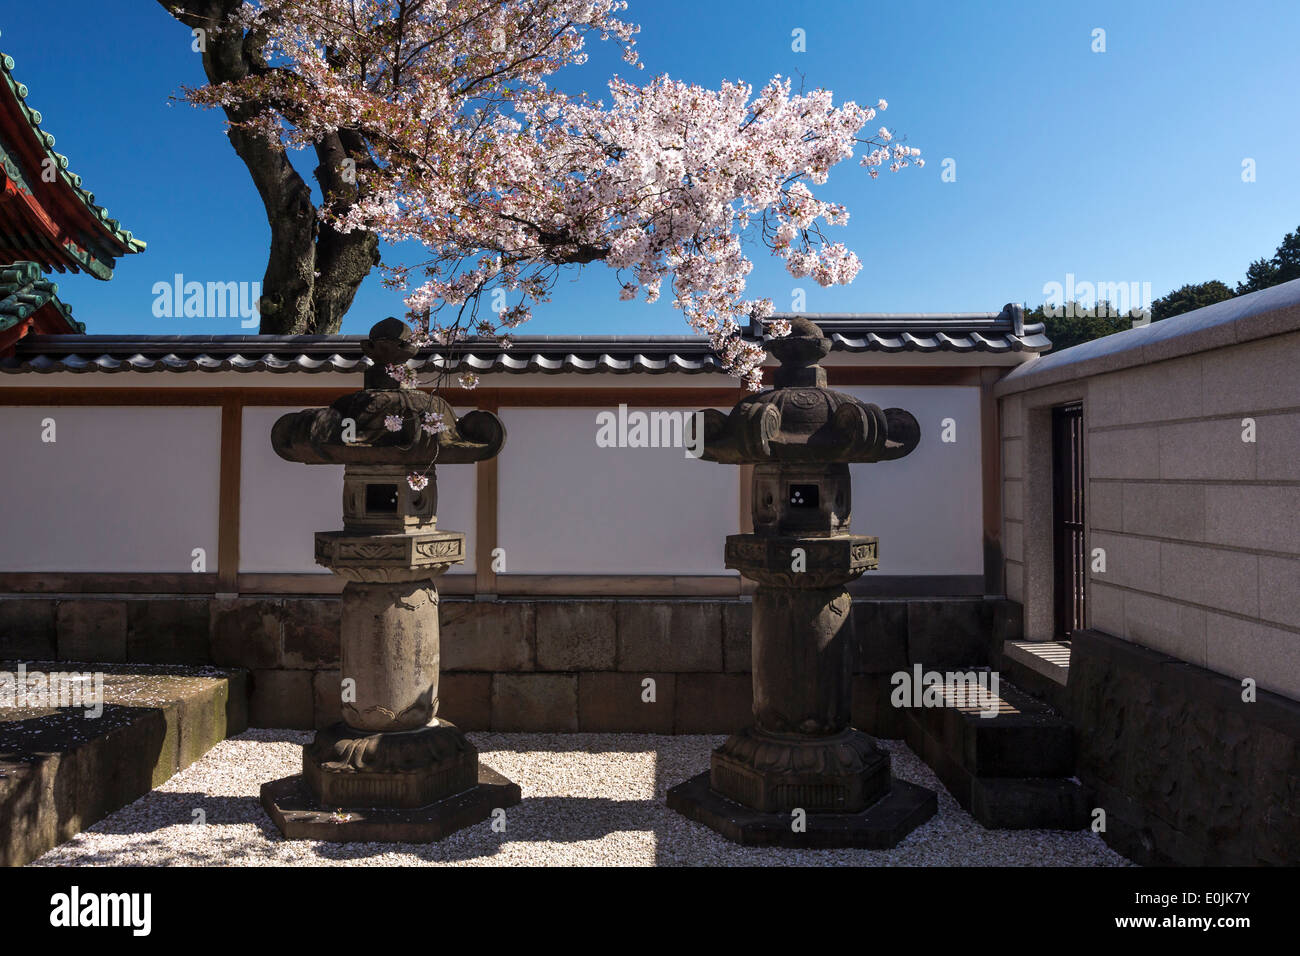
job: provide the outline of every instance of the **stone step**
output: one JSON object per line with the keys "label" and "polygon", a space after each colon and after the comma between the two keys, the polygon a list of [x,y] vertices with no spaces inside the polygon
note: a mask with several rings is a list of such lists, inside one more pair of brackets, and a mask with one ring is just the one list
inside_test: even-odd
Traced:
{"label": "stone step", "polygon": [[919,721],[909,718],[908,746],[932,769],[955,799],[983,825],[991,829],[1021,829],[1036,828],[1074,830],[1086,827],[1089,821],[1089,795],[1073,776],[981,776],[971,772],[943,741],[929,734]]}
{"label": "stone step", "polygon": [[1022,690],[1046,702],[1060,712],[1068,708],[1068,680],[1071,643],[1067,641],[1052,641],[1034,642],[1006,640],[995,659],[1003,678]]}
{"label": "stone step", "polygon": [[[0,865],[21,866],[168,780],[175,772],[192,764],[218,742],[247,728],[247,679],[244,671],[201,667],[133,665],[38,661],[0,662]],[[16,697],[19,677],[49,685],[51,674],[90,675],[88,680],[55,682],[53,690],[63,692],[63,700]],[[89,699],[98,680],[102,680],[102,713],[69,705],[86,699],[74,695],[83,686]]]}
{"label": "stone step", "polygon": [[991,829],[1043,829],[1080,830],[1090,826],[1092,803],[1088,790],[1075,778],[974,778],[970,782],[970,813],[983,825]]}
{"label": "stone step", "polygon": [[1001,679],[996,693],[963,686],[958,682],[946,682],[942,688],[947,707],[905,707],[913,737],[918,729],[933,739],[970,774],[983,777],[1068,777],[1074,773],[1074,750],[1073,731],[1070,723],[1044,702],[1025,693]]}
{"label": "stone step", "polygon": [[1068,681],[1070,654],[1070,643],[1066,641],[1006,641],[1003,646],[1003,653],[1005,657],[1022,665],[1061,686],[1065,686]]}
{"label": "stone step", "polygon": [[910,748],[930,766],[959,804],[986,827],[1001,829],[1041,828],[1075,830],[1089,825],[1089,795],[1074,777],[1074,746],[1072,725],[1046,704],[1001,679],[996,694],[950,683],[944,686],[948,707],[912,707],[904,710],[904,737]]}

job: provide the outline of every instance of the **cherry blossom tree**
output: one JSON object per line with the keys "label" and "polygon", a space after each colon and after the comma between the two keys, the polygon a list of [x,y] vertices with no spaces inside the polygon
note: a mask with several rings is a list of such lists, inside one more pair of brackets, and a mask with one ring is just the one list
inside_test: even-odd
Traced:
{"label": "cherry blossom tree", "polygon": [[[740,81],[711,89],[658,76],[641,85],[615,75],[604,99],[566,93],[552,84],[555,74],[585,62],[588,39],[617,43],[630,68],[639,68],[634,26],[621,18],[627,4],[614,0],[159,0],[195,33],[210,83],[185,92],[192,104],[224,109],[233,146],[248,166],[266,206],[273,236],[263,298],[263,332],[336,332],[356,289],[377,259],[378,240],[420,243],[420,261],[384,264],[386,283],[405,292],[408,311],[422,339],[450,347],[467,335],[496,337],[503,347],[564,272],[598,262],[613,270],[619,298],[656,301],[666,290],[691,326],[708,336],[727,369],[757,389],[763,350],[739,336],[750,315],[771,315],[771,300],[747,296],[748,247],[765,246],[797,278],[809,277],[824,286],[851,282],[862,266],[857,256],[822,230],[847,222],[848,210],[814,195],[835,165],[858,154],[870,176],[924,162],[886,126],[868,130],[887,104],[834,103],[829,90],[799,91],[778,75],[757,91]],[[296,147],[315,150],[322,201],[317,205],[285,154]],[[411,372],[395,369],[405,384],[415,384]]]}

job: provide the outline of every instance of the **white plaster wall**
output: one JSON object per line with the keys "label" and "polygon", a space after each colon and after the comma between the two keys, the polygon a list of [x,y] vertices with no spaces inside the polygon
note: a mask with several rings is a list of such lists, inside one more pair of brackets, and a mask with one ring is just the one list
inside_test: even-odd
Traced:
{"label": "white plaster wall", "polygon": [[[187,572],[192,570],[193,548],[204,548],[207,572],[216,572],[219,486],[220,410],[213,407],[7,407],[0,410],[0,448],[4,449],[0,475],[5,491],[0,497],[0,570],[15,572]],[[42,442],[42,419],[54,419],[56,442]]]}
{"label": "white plaster wall", "polygon": [[[314,533],[319,530],[342,529],[343,465],[308,465],[284,461],[271,449],[270,428],[279,417],[296,409],[281,407],[245,407],[242,426],[240,533],[240,571],[247,573],[330,573],[314,562]],[[454,566],[448,573],[472,573],[474,565],[475,465],[445,466],[437,470],[439,529],[465,532],[467,555],[465,563]]]}
{"label": "white plaster wall", "polygon": [[[885,387],[843,387],[836,389],[883,408],[898,407],[911,412],[921,425],[921,443],[911,455],[897,461],[852,465],[853,487],[852,531],[879,537],[879,573],[911,575],[983,575],[983,546],[980,393],[977,387],[949,386],[893,386]],[[943,420],[951,418],[955,425],[955,442],[942,442]]]}
{"label": "white plaster wall", "polygon": [[505,551],[507,573],[548,574],[734,574],[723,567],[724,537],[738,531],[739,468],[688,458],[682,448],[603,448],[596,445],[598,408],[503,408],[500,413],[509,435],[499,461],[498,538]]}
{"label": "white plaster wall", "polygon": [[[0,440],[9,454],[2,473],[9,492],[0,501],[0,571],[187,571],[193,547],[206,548],[209,571],[216,571],[220,414],[217,408],[145,407],[9,408],[0,413]],[[597,408],[502,409],[509,437],[499,463],[499,533],[510,574],[730,574],[722,566],[723,538],[738,530],[739,468],[688,459],[680,449],[605,449],[595,445]],[[893,574],[979,574],[983,572],[978,389],[967,387],[843,388],[868,401],[907,408],[922,422],[922,444],[910,457],[897,462],[854,466],[854,530],[881,538],[881,572]],[[313,561],[313,532],[341,527],[342,466],[305,466],[278,459],[269,443],[271,426],[287,407],[254,407],[243,410],[239,570],[256,573],[327,573]],[[450,573],[473,573],[475,466],[446,466],[438,471],[440,527],[467,533],[468,560]],[[56,417],[59,441],[49,446],[40,443],[40,420]],[[956,422],[957,442],[948,445],[938,440],[943,417]]]}

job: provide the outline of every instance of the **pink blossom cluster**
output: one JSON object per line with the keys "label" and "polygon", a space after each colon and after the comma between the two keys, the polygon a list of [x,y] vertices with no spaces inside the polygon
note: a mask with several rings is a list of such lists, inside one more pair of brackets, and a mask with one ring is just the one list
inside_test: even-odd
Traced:
{"label": "pink blossom cluster", "polygon": [[407,364],[390,364],[385,367],[385,372],[403,388],[416,388],[418,384],[418,372]]}
{"label": "pink blossom cluster", "polygon": [[444,421],[442,415],[434,412],[426,412],[422,414],[421,429],[426,435],[433,436],[442,432],[448,431],[448,427]]}
{"label": "pink blossom cluster", "polygon": [[[888,104],[835,103],[830,91],[793,92],[790,79],[775,77],[758,91],[738,81],[712,89],[659,76],[640,86],[617,76],[608,82],[608,101],[565,94],[549,84],[552,73],[585,61],[584,41],[591,36],[621,44],[627,62],[637,65],[633,26],[620,19],[622,0],[441,0],[415,4],[386,0],[262,0],[245,6],[243,26],[264,39],[268,68],[240,82],[190,92],[195,103],[260,105],[252,125],[292,146],[308,145],[341,129],[360,136],[369,152],[357,161],[358,198],[341,211],[323,210],[321,215],[337,230],[369,229],[392,243],[415,239],[428,250],[427,262],[391,269],[389,284],[402,289],[423,341],[449,347],[468,334],[496,337],[501,344],[548,297],[561,269],[600,261],[615,271],[619,299],[655,301],[667,290],[692,327],[706,335],[727,369],[758,389],[763,348],[740,337],[744,323],[771,315],[771,300],[749,296],[746,280],[753,266],[741,239],[755,240],[784,261],[790,275],[827,286],[851,282],[863,266],[857,255],[822,232],[849,220],[846,207],[816,197],[833,167],[862,149],[870,176],[924,162],[887,127],[863,133]],[[461,385],[472,388],[477,379],[466,372]]]}

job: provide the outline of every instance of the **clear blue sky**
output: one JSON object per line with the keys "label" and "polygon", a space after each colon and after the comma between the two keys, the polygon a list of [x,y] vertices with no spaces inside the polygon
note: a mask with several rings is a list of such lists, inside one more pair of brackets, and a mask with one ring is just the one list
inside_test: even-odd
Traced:
{"label": "clear blue sky", "polygon": [[[740,78],[758,86],[777,72],[864,103],[889,100],[885,121],[922,149],[928,166],[871,181],[855,163],[836,168],[823,194],[849,204],[850,226],[832,231],[860,254],[865,268],[851,286],[826,289],[794,280],[764,254],[751,277],[751,290],[788,309],[793,286],[805,286],[809,311],[989,311],[1009,301],[1042,302],[1044,283],[1078,280],[1150,283],[1156,297],[1184,283],[1217,278],[1235,284],[1253,258],[1270,255],[1284,234],[1300,226],[1300,130],[1293,102],[1300,85],[1300,2],[970,2],[870,4],[855,0],[632,0],[627,17],[643,26],[638,45],[646,70],[708,85]],[[119,260],[115,278],[107,284],[84,276],[59,276],[60,294],[91,333],[239,333],[237,319],[154,319],[152,286],[178,272],[200,281],[260,281],[269,233],[255,189],[223,134],[223,116],[173,101],[182,83],[201,84],[202,69],[187,32],[156,3],[62,0],[56,5],[22,8],[0,22],[0,44],[71,165],[110,212],[150,245],[145,253]],[[561,286],[521,333],[679,334],[690,330],[670,304],[619,303],[613,272],[597,264]],[[404,307],[372,272],[345,322],[344,332],[357,332]],[[606,47],[568,84],[595,91],[624,64]],[[791,51],[793,29],[806,30],[807,52]],[[1257,182],[1242,183],[1244,158],[1256,160]],[[1106,30],[1106,53],[1092,52],[1094,28]],[[942,182],[943,159],[955,159],[956,182]]]}

